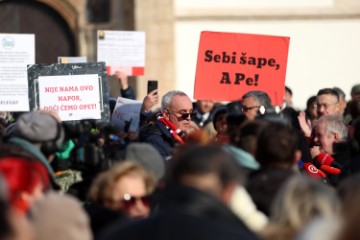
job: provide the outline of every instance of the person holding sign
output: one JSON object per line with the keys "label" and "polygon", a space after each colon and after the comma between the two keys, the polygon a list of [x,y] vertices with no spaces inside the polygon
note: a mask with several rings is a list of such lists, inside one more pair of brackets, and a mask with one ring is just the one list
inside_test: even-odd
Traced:
{"label": "person holding sign", "polygon": [[139,137],[140,142],[146,142],[152,144],[164,158],[171,158],[171,149],[177,144],[184,144],[185,140],[184,138],[187,133],[192,130],[191,119],[194,115],[192,102],[188,96],[182,91],[173,90],[167,93],[162,97],[161,108],[161,112],[156,116],[156,120],[142,127]]}
{"label": "person holding sign", "polygon": [[135,100],[135,94],[130,85],[129,87],[128,81],[128,77],[126,73],[121,71],[116,71],[114,75],[118,81],[121,89],[120,88],[121,95],[122,97]]}

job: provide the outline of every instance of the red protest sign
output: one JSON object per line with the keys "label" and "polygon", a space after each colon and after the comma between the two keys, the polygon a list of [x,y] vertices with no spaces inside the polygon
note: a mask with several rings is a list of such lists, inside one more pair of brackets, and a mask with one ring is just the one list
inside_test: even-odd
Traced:
{"label": "red protest sign", "polygon": [[234,101],[241,98],[243,94],[249,91],[258,90],[266,92],[272,100],[273,104],[281,105],[283,101],[284,90],[289,43],[290,37],[249,34],[233,33],[211,32],[206,31],[201,33],[198,55],[194,93],[194,99],[201,100]]}

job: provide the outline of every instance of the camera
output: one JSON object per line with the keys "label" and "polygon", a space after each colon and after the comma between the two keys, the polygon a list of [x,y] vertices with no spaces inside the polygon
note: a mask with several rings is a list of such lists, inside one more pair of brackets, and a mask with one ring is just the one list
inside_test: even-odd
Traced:
{"label": "camera", "polygon": [[98,126],[96,120],[80,120],[82,121],[65,122],[63,123],[66,134],[66,138],[73,141],[75,146],[70,155],[70,168],[72,169],[81,171],[85,175],[95,175],[99,172],[104,170],[111,166],[113,161],[115,161],[120,155],[118,152],[125,148],[125,142],[124,142],[116,129],[110,125]]}

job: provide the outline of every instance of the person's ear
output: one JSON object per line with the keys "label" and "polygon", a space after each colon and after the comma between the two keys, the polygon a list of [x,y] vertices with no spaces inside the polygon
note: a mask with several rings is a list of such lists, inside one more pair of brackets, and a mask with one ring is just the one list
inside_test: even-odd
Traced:
{"label": "person's ear", "polygon": [[339,114],[340,108],[340,102],[337,102],[335,106],[337,114],[338,112]]}
{"label": "person's ear", "polygon": [[339,134],[335,133],[333,133],[334,138],[335,142],[339,142],[340,140]]}
{"label": "person's ear", "polygon": [[20,201],[22,206],[23,204],[23,207],[27,209],[33,201],[33,198],[30,193],[23,191],[22,190],[19,194],[19,203]]}
{"label": "person's ear", "polygon": [[166,109],[162,111],[162,115],[166,118],[169,119],[170,115],[168,109],[167,111]]}
{"label": "person's ear", "polygon": [[220,197],[222,202],[227,205],[229,205],[232,197],[236,188],[238,184],[237,181],[231,181],[224,187]]}

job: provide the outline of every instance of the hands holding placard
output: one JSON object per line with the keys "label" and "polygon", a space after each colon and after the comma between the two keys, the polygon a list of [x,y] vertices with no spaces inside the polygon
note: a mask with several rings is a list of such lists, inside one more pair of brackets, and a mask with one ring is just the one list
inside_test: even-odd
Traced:
{"label": "hands holding placard", "polygon": [[119,82],[121,95],[122,97],[135,100],[136,98],[135,93],[131,87],[128,83],[128,76],[125,71],[115,71],[114,75],[113,75],[117,80]]}
{"label": "hands holding placard", "polygon": [[126,73],[122,71],[116,71],[114,74],[114,75],[117,79],[119,83],[122,90],[124,90],[128,89],[129,85],[128,84],[128,77]]}

